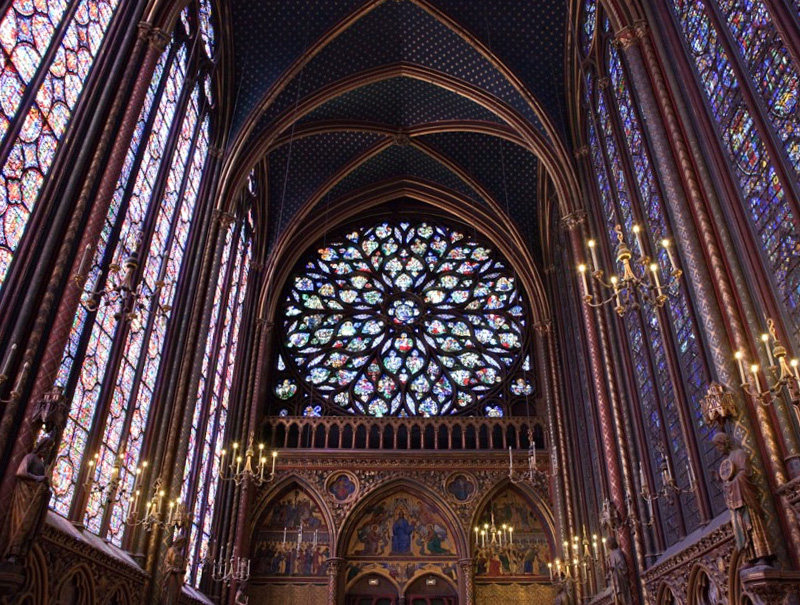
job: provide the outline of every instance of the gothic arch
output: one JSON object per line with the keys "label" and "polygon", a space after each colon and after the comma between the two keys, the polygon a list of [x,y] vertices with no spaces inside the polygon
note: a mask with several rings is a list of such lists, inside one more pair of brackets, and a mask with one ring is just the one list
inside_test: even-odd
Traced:
{"label": "gothic arch", "polygon": [[335,551],[333,556],[345,556],[350,539],[357,528],[358,523],[371,505],[392,494],[405,491],[435,507],[441,512],[443,519],[452,533],[453,539],[452,541],[456,548],[455,556],[460,559],[467,558],[469,554],[468,536],[458,518],[448,504],[428,487],[405,478],[402,478],[386,482],[362,499],[347,515],[341,524],[341,529],[337,538]]}
{"label": "gothic arch", "polygon": [[58,584],[53,591],[54,600],[52,605],[91,605],[97,602],[96,597],[92,571],[87,564],[81,564],[71,569]]}
{"label": "gothic arch", "polygon": [[300,101],[297,106],[283,112],[268,129],[258,135],[255,140],[245,139],[242,130],[232,145],[222,169],[222,181],[228,184],[227,188],[219,192],[219,207],[228,207],[236,199],[236,194],[242,187],[250,170],[292,124],[328,101],[346,93],[367,85],[401,76],[421,80],[460,95],[482,106],[496,115],[511,127],[525,143],[529,150],[538,157],[554,182],[563,214],[567,214],[581,205],[580,189],[572,160],[566,151],[555,147],[525,118],[503,101],[486,92],[441,72],[415,65],[401,62],[396,64],[370,69],[347,76],[323,88]]}
{"label": "gothic arch", "polygon": [[513,484],[508,478],[504,478],[496,484],[483,495],[475,505],[473,516],[470,521],[470,527],[475,527],[478,523],[481,514],[489,503],[499,494],[507,489],[514,490],[518,492],[541,514],[546,526],[547,531],[551,537],[553,546],[557,547],[557,539],[555,518],[551,507],[539,491],[535,489],[527,483]]}
{"label": "gothic arch", "polygon": [[295,486],[305,493],[317,505],[323,516],[331,536],[331,545],[332,549],[331,556],[335,556],[334,546],[337,539],[337,530],[336,525],[326,505],[324,499],[314,486],[301,476],[294,474],[290,474],[277,482],[264,492],[254,506],[248,529],[249,536],[253,536],[268,509],[268,506],[278,498],[289,491]]}

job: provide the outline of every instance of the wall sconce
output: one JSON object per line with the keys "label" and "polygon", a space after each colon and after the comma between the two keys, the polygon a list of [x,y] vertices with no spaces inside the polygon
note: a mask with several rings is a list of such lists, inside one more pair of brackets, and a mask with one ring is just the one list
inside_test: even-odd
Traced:
{"label": "wall sconce", "polygon": [[[647,256],[645,252],[641,229],[638,225],[634,225],[633,229],[640,256],[634,260],[632,249],[626,244],[621,226],[617,224],[614,229],[618,241],[615,253],[616,264],[622,269],[619,273],[610,275],[609,280],[605,282],[604,273],[598,260],[597,243],[593,238],[587,242],[593,266],[592,276],[605,290],[612,290],[608,297],[596,302],[590,292],[587,275],[588,267],[584,264],[579,265],[578,269],[581,279],[584,302],[592,307],[599,307],[613,302],[616,313],[621,316],[632,310],[638,309],[642,303],[658,308],[662,307],[668,299],[659,276],[660,267]],[[669,239],[664,239],[661,243],[668,255],[670,264],[670,279],[666,286],[667,293],[676,285],[683,272],[676,267]],[[637,270],[634,265],[641,267]]]}
{"label": "wall sconce", "polygon": [[750,372],[752,379],[752,386],[749,382],[745,371],[744,352],[740,350],[735,353],[741,381],[740,385],[746,394],[763,405],[769,405],[773,402],[775,397],[780,397],[785,392],[788,396],[788,400],[797,408],[800,404],[800,375],[798,359],[793,358],[787,362],[788,351],[778,339],[774,321],[770,318],[767,319],[768,332],[761,335],[761,340],[765,348],[769,364],[765,376],[767,383],[767,388],[763,390],[760,376],[761,370],[758,364],[750,364]]}
{"label": "wall sconce", "polygon": [[227,481],[234,481],[237,486],[244,481],[249,481],[258,486],[271,482],[275,477],[275,469],[278,452],[273,450],[271,456],[272,460],[270,473],[266,478],[264,475],[268,460],[264,454],[265,445],[262,443],[258,444],[258,459],[254,469],[253,464],[253,459],[255,455],[254,444],[254,435],[251,431],[248,442],[248,446],[244,454],[244,459],[240,451],[240,446],[238,442],[232,443],[232,456],[228,468],[231,474],[226,476],[225,458],[228,452],[224,448],[221,452],[220,468],[221,478]]}

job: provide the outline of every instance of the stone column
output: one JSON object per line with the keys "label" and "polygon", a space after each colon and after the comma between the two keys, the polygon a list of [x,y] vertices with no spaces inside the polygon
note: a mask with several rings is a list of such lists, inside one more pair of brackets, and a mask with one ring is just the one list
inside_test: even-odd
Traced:
{"label": "stone column", "polygon": [[340,585],[340,581],[344,568],[345,560],[341,558],[329,558],[327,572],[329,580],[327,605],[338,605],[341,596],[340,593],[341,589]]}
{"label": "stone column", "polygon": [[459,560],[458,563],[460,571],[462,590],[463,590],[460,601],[464,603],[464,605],[475,605],[475,596],[474,575],[475,567],[473,558]]}
{"label": "stone column", "polygon": [[[602,447],[611,505],[621,514],[626,510],[626,493],[636,493],[631,478],[630,468],[620,454],[617,444],[617,439],[624,443],[626,438],[615,376],[609,365],[613,363],[606,328],[602,316],[586,304],[581,303],[581,315],[585,333],[598,416],[601,431]],[[573,257],[576,262],[581,262],[584,256],[582,231],[586,222],[586,211],[576,211],[562,219],[564,227],[568,230]],[[626,527],[620,527],[617,536],[620,546],[628,561],[629,570],[644,569],[643,545],[639,539],[639,548],[635,547],[634,539],[641,536]],[[635,605],[639,603],[638,591],[633,596]],[[641,582],[637,573],[636,583]]]}

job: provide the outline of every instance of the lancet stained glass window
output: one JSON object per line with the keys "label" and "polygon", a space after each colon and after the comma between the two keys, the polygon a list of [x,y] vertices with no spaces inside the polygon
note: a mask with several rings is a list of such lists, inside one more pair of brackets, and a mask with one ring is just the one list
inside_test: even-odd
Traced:
{"label": "lancet stained glass window", "polygon": [[[71,401],[69,417],[56,460],[51,506],[57,511],[84,523],[86,527],[120,545],[148,423],[168,328],[208,152],[210,132],[209,102],[204,93],[209,75],[201,74],[198,82],[188,74],[193,44],[186,32],[178,31],[158,62],[122,170],[91,269],[89,285],[98,292],[121,278],[108,267],[125,265],[123,260],[133,255],[139,258],[138,291],[146,302],[136,307],[134,315],[121,311],[120,302],[111,297],[96,299],[86,297],[73,325],[57,381]],[[85,510],[74,503],[81,479],[104,480],[118,472],[121,493],[129,496],[110,504],[100,491],[92,488],[84,494]]]}
{"label": "lancet stained glass window", "polygon": [[[782,181],[775,167],[783,164],[783,159],[770,156],[764,140],[772,135],[768,132],[761,131],[744,97],[751,88],[751,83],[739,81],[731,63],[731,59],[720,38],[726,34],[716,29],[702,0],[670,0],[668,4],[676,17],[679,31],[684,37],[689,57],[696,70],[712,116],[719,130],[721,140],[744,200],[746,213],[770,271],[765,272],[773,279],[796,336],[800,333],[800,243],[797,223],[800,218],[794,215],[787,199],[786,183]],[[752,66],[753,76],[758,79],[753,97],[762,102],[785,149],[796,183],[798,178],[797,69],[786,52],[772,22],[763,22],[767,18],[762,2],[750,3],[746,11],[733,2],[723,2],[721,6],[724,10],[746,63],[761,62]]]}
{"label": "lancet stained glass window", "polygon": [[[440,415],[472,411],[481,403],[497,405],[507,376],[517,365],[525,346],[526,305],[516,279],[506,262],[487,244],[461,230],[438,224],[388,221],[352,230],[312,253],[290,280],[282,322],[284,345],[278,360],[279,376],[273,393],[297,414],[320,415],[324,411],[376,415]],[[518,397],[528,397],[525,375]],[[497,415],[491,405],[483,413]]]}
{"label": "lancet stained glass window", "polygon": [[[0,238],[0,288],[4,282],[13,257],[54,160],[58,146],[63,137],[118,5],[118,0],[55,0],[48,2],[33,2],[29,0],[14,0],[0,21],[0,141]],[[31,83],[36,83],[37,89],[30,89]]]}
{"label": "lancet stained glass window", "polygon": [[[242,221],[227,232],[220,273],[213,300],[212,313],[203,361],[201,378],[197,395],[182,488],[181,501],[190,503],[192,524],[189,539],[188,553],[190,561],[199,562],[205,558],[208,551],[220,472],[221,457],[234,370],[238,350],[239,334],[252,254],[251,236],[253,227]],[[189,564],[187,573],[189,581],[198,586],[200,581],[199,566]]]}

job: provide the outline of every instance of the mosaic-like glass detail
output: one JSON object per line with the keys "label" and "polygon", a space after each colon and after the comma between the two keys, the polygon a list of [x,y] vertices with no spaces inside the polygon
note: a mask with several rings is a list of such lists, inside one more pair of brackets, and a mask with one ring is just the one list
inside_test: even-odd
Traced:
{"label": "mosaic-like glass detail", "polygon": [[[431,416],[454,413],[468,409],[499,388],[510,367],[518,360],[523,344],[526,307],[513,274],[494,251],[474,237],[442,225],[383,222],[374,226],[356,229],[318,251],[291,280],[283,318],[286,363],[302,381],[307,390],[333,410],[374,415],[402,414]],[[312,403],[300,413],[316,415],[318,406]]]}
{"label": "mosaic-like glass detail", "polygon": [[591,49],[596,27],[597,15],[597,9],[596,0],[584,0],[583,7],[583,24],[581,34],[582,47],[584,55],[588,55]]}
{"label": "mosaic-like glass detail", "polygon": [[[57,148],[67,128],[118,4],[118,0],[80,0],[76,2],[17,0],[11,4],[0,22],[0,139],[15,131],[14,126],[20,126],[7,154],[0,159],[0,287],[4,282],[11,262],[55,157]],[[38,82],[38,89],[25,105],[28,86],[33,81]],[[55,40],[58,45],[53,53],[51,48]]]}
{"label": "mosaic-like glass detail", "polygon": [[[775,170],[775,159],[769,156],[762,135],[758,131],[726,52],[701,0],[673,0],[671,4],[713,115],[720,132],[720,138],[740,187],[749,218],[770,269],[769,273],[792,322],[795,336],[800,335],[800,254],[800,235],[784,189]],[[796,105],[797,85],[790,91],[787,85],[793,77],[787,66],[772,62],[779,49],[765,48],[760,32],[754,45],[769,58],[768,65],[763,67],[764,72],[772,71],[778,79],[763,84],[762,88],[769,99],[774,90],[778,100],[768,101],[774,121],[787,108]],[[797,141],[795,132],[783,137],[791,156],[795,153]],[[746,47],[753,30],[743,28],[739,37]],[[780,132],[797,117],[793,115],[776,126]]]}
{"label": "mosaic-like glass detail", "polygon": [[[646,232],[651,242],[656,243],[669,236],[665,212],[650,160],[645,146],[639,117],[636,112],[618,50],[609,45],[609,71],[625,139],[638,185],[645,218]],[[711,440],[712,429],[705,422],[701,402],[706,393],[709,380],[697,333],[697,329],[686,289],[678,284],[669,300],[669,317],[678,349],[678,357],[682,367],[684,388],[688,397],[700,449],[703,455],[703,468],[713,468],[717,465],[719,456]],[[680,431],[677,411],[670,409],[673,400],[667,400],[665,406],[673,427],[669,429],[670,433]],[[663,267],[669,266],[668,254],[662,246],[655,245],[650,248],[657,251],[659,264]],[[685,472],[685,465],[677,470],[679,480],[688,482],[688,478],[681,479]],[[673,440],[673,454],[678,456],[679,441]]]}
{"label": "mosaic-like glass detail", "polygon": [[[204,361],[204,370],[201,382],[202,394],[199,390],[193,426],[194,442],[190,443],[189,451],[192,456],[192,464],[187,465],[184,488],[186,494],[193,488],[192,523],[189,542],[190,561],[203,561],[208,552],[220,473],[221,455],[238,348],[240,327],[252,256],[252,247],[245,228],[240,226],[236,237],[229,231],[217,288]],[[201,579],[196,567],[186,570],[190,580],[198,586]],[[198,435],[203,441],[197,443]],[[193,461],[196,454],[200,459]],[[213,373],[208,372],[213,366]]]}

